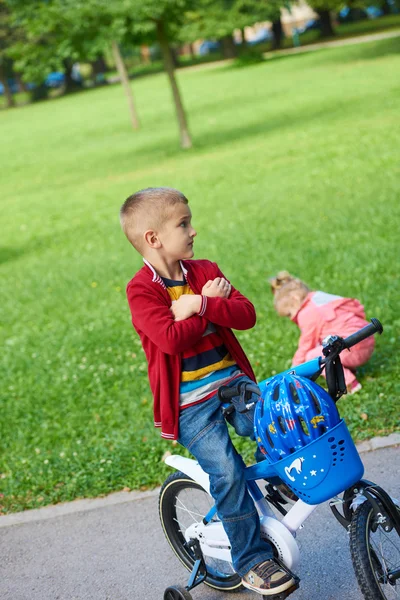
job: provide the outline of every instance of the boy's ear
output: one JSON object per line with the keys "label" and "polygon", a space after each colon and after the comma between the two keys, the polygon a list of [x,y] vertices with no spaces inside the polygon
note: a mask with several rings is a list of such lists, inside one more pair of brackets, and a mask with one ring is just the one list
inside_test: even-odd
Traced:
{"label": "boy's ear", "polygon": [[161,243],[156,232],[153,230],[148,230],[144,233],[144,237],[146,244],[152,248],[157,248],[161,247]]}

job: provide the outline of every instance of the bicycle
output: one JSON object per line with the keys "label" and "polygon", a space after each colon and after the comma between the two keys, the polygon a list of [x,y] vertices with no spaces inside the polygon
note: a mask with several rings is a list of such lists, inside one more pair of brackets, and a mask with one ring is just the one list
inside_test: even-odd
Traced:
{"label": "bicycle", "polygon": [[[319,504],[328,500],[334,516],[350,534],[350,549],[353,566],[364,600],[393,600],[400,597],[400,506],[377,484],[363,479],[364,467],[344,420],[338,414],[338,423],[307,445],[275,463],[264,460],[245,468],[247,485],[260,515],[261,536],[269,541],[279,562],[294,578],[295,583],[290,589],[270,597],[276,600],[284,600],[299,587],[299,578],[291,573],[299,565],[300,553],[296,538],[298,530]],[[175,585],[165,589],[164,600],[192,600],[190,590],[202,583],[221,591],[234,591],[241,587],[241,579],[231,567],[229,542],[210,495],[208,477],[195,460],[172,454],[164,462],[178,470],[168,477],[162,486],[159,498],[159,511],[161,523],[168,542],[181,562],[191,572],[186,586]],[[299,365],[256,384],[242,384],[232,388],[222,387],[218,393],[225,413],[235,409],[229,401],[233,396],[240,396],[239,412],[250,410],[254,403],[249,401],[254,393],[261,399],[279,377],[287,374],[314,382],[325,368],[329,396],[335,403],[346,391],[340,354],[371,335],[383,332],[383,327],[377,319],[372,319],[370,324],[345,339],[338,336],[330,336],[323,342],[323,356]],[[270,434],[267,430],[263,439],[257,438],[258,446],[266,453],[262,445],[271,443]],[[309,481],[302,466],[313,462],[319,468],[310,471]],[[255,423],[262,410],[262,402],[256,402]],[[265,495],[256,483],[259,479],[267,482]]]}

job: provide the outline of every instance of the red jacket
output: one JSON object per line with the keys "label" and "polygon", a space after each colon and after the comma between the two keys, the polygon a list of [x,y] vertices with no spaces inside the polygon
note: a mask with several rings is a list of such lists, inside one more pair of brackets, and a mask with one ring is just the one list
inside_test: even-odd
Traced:
{"label": "red jacket", "polygon": [[[200,313],[182,321],[175,322],[170,308],[171,300],[163,281],[150,264],[145,261],[145,265],[127,285],[127,295],[134,327],[139,335],[148,363],[148,373],[150,385],[154,400],[154,425],[161,428],[162,438],[177,439],[179,430],[179,400],[181,377],[181,353],[190,348],[201,338],[209,321],[214,324],[227,349],[242,371],[255,382],[255,377],[248,359],[231,329],[244,330],[252,328],[256,320],[255,310],[251,302],[232,287],[229,299],[204,297]],[[181,261],[183,273],[190,287],[195,294],[201,294],[202,287],[209,280],[224,276],[216,264],[206,260]]]}

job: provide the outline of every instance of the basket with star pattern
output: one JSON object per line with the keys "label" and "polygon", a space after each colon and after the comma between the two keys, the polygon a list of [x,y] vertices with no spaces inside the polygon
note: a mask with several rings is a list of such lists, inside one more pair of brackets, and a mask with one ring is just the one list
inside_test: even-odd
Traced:
{"label": "basket with star pattern", "polygon": [[345,422],[341,420],[338,424],[320,437],[296,452],[274,464],[275,469],[281,478],[292,490],[298,497],[308,504],[318,504],[325,501],[342,492],[362,478],[364,470],[360,457]]}

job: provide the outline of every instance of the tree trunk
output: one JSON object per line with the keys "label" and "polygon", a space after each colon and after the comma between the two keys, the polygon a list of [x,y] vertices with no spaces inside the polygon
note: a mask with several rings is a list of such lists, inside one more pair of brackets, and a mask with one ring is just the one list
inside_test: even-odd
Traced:
{"label": "tree trunk", "polygon": [[65,78],[64,91],[65,94],[73,93],[82,90],[82,83],[75,80],[72,76],[73,62],[69,59],[63,60]]}
{"label": "tree trunk", "polygon": [[9,85],[7,77],[3,68],[1,64],[0,65],[0,82],[3,84],[4,88],[4,94],[6,102],[6,107],[9,108],[15,107],[15,103],[13,95]]}
{"label": "tree trunk", "polygon": [[134,129],[139,129],[139,122],[134,102],[131,85],[130,85],[127,71],[118,46],[117,42],[113,40],[112,45],[112,50],[115,63],[123,86],[128,100],[129,109],[131,118],[132,125]]}
{"label": "tree trunk", "polygon": [[24,82],[20,73],[15,73],[15,77],[18,83],[18,84],[20,91],[24,92],[28,92],[29,91],[28,87],[25,82]]}
{"label": "tree trunk", "polygon": [[182,100],[180,94],[174,71],[174,65],[170,47],[168,41],[164,23],[163,21],[157,21],[157,34],[159,43],[162,51],[164,66],[170,82],[175,108],[179,126],[181,147],[185,149],[191,148],[192,144]]}
{"label": "tree trunk", "polygon": [[273,50],[281,48],[282,41],[283,37],[283,29],[282,24],[280,16],[279,18],[275,20],[272,22],[273,44]]}
{"label": "tree trunk", "polygon": [[223,56],[228,59],[231,58],[236,58],[237,54],[236,47],[233,40],[232,33],[221,38],[220,41],[222,45]]}
{"label": "tree trunk", "polygon": [[179,52],[177,48],[175,47],[171,47],[170,45],[170,50],[172,59],[173,61],[173,65],[174,69],[177,69],[179,66],[179,60],[178,55],[179,57]]}
{"label": "tree trunk", "polygon": [[330,37],[335,35],[331,18],[331,14],[329,10],[318,10],[317,12],[320,18],[321,28],[321,37]]}
{"label": "tree trunk", "polygon": [[242,46],[244,46],[246,45],[245,28],[244,26],[242,29],[241,27],[241,42]]}
{"label": "tree trunk", "polygon": [[103,56],[99,55],[96,59],[90,62],[92,69],[92,78],[96,86],[107,85],[106,73],[108,69],[106,62]]}
{"label": "tree trunk", "polygon": [[41,101],[49,99],[48,98],[48,87],[44,84],[46,83],[41,83],[33,88],[30,93],[31,101],[32,102],[37,102]]}
{"label": "tree trunk", "polygon": [[96,59],[91,62],[91,64],[93,71],[94,75],[102,74],[106,73],[107,69],[107,65],[103,55],[99,55]]}
{"label": "tree trunk", "polygon": [[141,62],[146,65],[152,64],[151,63],[150,50],[148,46],[147,45],[144,45],[140,46],[140,54]]}

